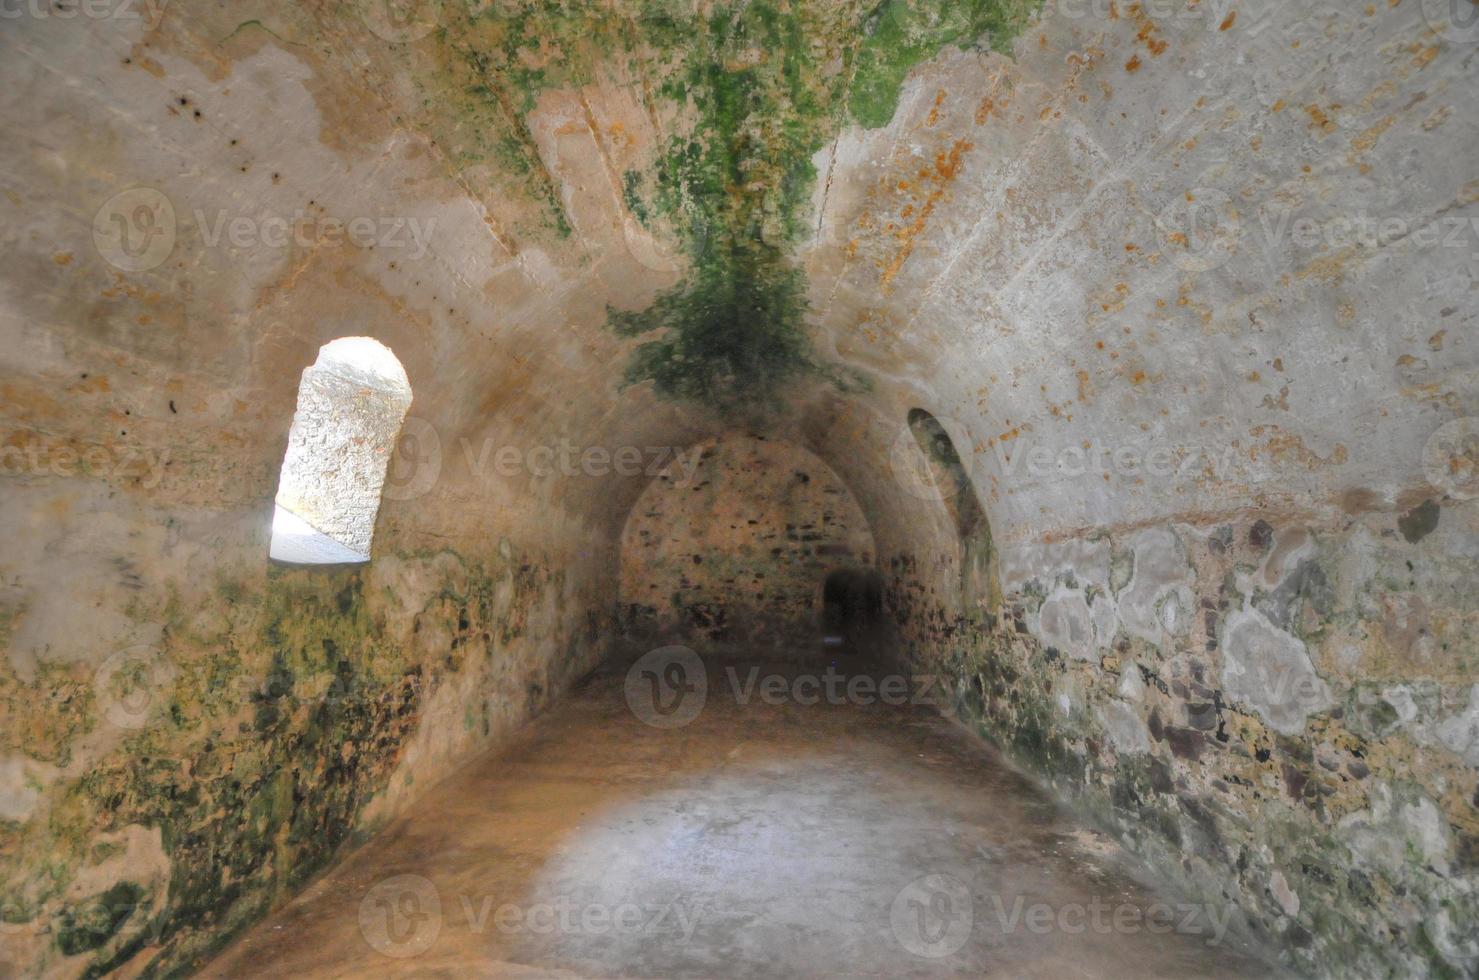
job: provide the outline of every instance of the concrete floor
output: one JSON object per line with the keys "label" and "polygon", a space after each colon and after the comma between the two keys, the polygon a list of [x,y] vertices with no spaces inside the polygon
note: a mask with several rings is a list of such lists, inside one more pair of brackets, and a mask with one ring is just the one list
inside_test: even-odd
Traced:
{"label": "concrete floor", "polygon": [[[643,724],[627,706],[620,669],[596,674],[515,743],[432,790],[414,810],[226,950],[203,977],[1042,977],[1221,977],[1270,975],[1270,968],[1236,950],[1232,936],[1216,939],[1225,910],[1185,906],[1158,897],[1125,872],[1109,840],[1070,821],[991,751],[925,707],[762,701],[757,693],[742,705],[723,666],[710,662],[708,702],[692,723],[668,730]],[[746,665],[733,674],[742,692],[751,674]]]}

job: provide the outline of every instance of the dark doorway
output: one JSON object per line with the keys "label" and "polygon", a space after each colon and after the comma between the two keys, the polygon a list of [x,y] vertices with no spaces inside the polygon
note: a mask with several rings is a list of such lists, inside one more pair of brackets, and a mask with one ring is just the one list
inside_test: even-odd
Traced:
{"label": "dark doorway", "polygon": [[839,569],[829,574],[824,584],[823,599],[823,614],[824,644],[841,652],[858,653],[869,651],[883,620],[882,578],[876,571],[864,569]]}

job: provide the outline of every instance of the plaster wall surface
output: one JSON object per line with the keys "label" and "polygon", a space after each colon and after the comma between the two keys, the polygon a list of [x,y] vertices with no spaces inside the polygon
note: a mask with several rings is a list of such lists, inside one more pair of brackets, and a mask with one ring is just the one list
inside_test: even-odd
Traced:
{"label": "plaster wall surface", "polygon": [[[1232,898],[1290,962],[1310,972],[1451,973],[1472,969],[1479,761],[1475,748],[1476,377],[1474,37],[1421,3],[850,3],[655,5],[442,4],[398,24],[376,18],[372,5],[174,2],[121,18],[26,13],[0,27],[0,244],[0,536],[0,888],[6,896],[0,973],[186,970],[469,757],[491,747],[602,656],[620,629],[623,528],[637,525],[661,458],[739,429],[814,455],[857,505],[845,539],[866,524],[908,660],[951,679],[958,714],[1192,891]],[[371,336],[395,352],[414,394],[378,512],[368,568],[327,572],[268,567],[270,519],[302,372],[332,339]],[[892,462],[914,408],[946,422],[990,526],[993,569],[969,576],[951,509],[914,491]]]}

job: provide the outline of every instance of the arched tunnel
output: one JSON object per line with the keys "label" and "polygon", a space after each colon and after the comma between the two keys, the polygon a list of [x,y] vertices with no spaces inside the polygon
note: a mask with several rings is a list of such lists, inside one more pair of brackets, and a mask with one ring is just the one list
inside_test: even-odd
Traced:
{"label": "arched tunnel", "polygon": [[1475,16],[1471,0],[1047,0],[19,0],[1,3],[0,350],[0,975],[19,977],[1479,977],[1479,128]]}

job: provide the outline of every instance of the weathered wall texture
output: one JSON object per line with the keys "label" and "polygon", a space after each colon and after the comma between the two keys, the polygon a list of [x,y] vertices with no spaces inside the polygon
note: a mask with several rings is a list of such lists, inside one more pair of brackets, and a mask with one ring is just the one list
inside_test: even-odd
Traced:
{"label": "weathered wall texture", "polygon": [[324,573],[219,568],[208,592],[149,567],[147,558],[123,549],[103,556],[139,574],[138,593],[126,611],[134,642],[114,651],[99,647],[101,662],[40,659],[31,677],[13,673],[0,680],[0,700],[7,717],[0,791],[7,798],[4,962],[10,975],[44,968],[66,975],[107,970],[125,962],[168,970],[191,964],[309,879],[355,834],[368,832],[468,755],[496,741],[592,664],[598,619],[569,603],[564,573],[529,555],[470,562],[452,552],[380,555],[366,571]]}
{"label": "weathered wall texture", "polygon": [[[814,454],[858,502],[913,658],[959,680],[963,713],[1194,889],[1240,900],[1255,925],[1310,971],[1455,972],[1473,932],[1474,732],[1475,433],[1479,431],[1472,32],[1434,18],[1442,3],[1134,3],[920,0],[431,4],[402,24],[377,17],[381,4],[173,1],[126,17],[55,17],[40,3],[0,27],[0,246],[0,536],[0,746],[0,972],[78,975],[124,961],[160,972],[189,963],[468,753],[490,744],[598,655],[619,590],[621,528],[656,472],[612,472],[616,453],[684,448],[739,428]],[[329,340],[370,335],[392,348],[412,384],[410,459],[393,466],[367,569],[326,575],[266,568],[267,533],[300,374]],[[911,492],[890,464],[916,407],[948,424],[992,531],[992,549],[967,549],[947,507]],[[961,572],[970,555],[995,555],[995,570]]]}
{"label": "weathered wall texture", "polygon": [[793,445],[734,432],[686,449],[638,499],[621,536],[620,617],[624,639],[633,644],[684,643],[702,651],[741,652],[779,659],[812,659],[821,653],[823,585],[828,574],[840,568],[873,568],[874,546],[871,531],[855,500],[833,471],[816,456]]}
{"label": "weathered wall texture", "polygon": [[959,717],[1116,831],[1135,851],[1201,899],[1240,908],[1250,929],[1310,974],[1362,976],[1461,973],[1474,965],[1479,914],[1479,641],[1479,607],[1471,588],[1479,569],[1474,543],[1479,507],[1430,501],[1404,513],[1270,524],[1252,516],[1214,525],[1171,524],[1007,549],[1000,561],[1006,601],[994,615],[964,616],[904,572],[889,595],[921,667],[954,679]]}

